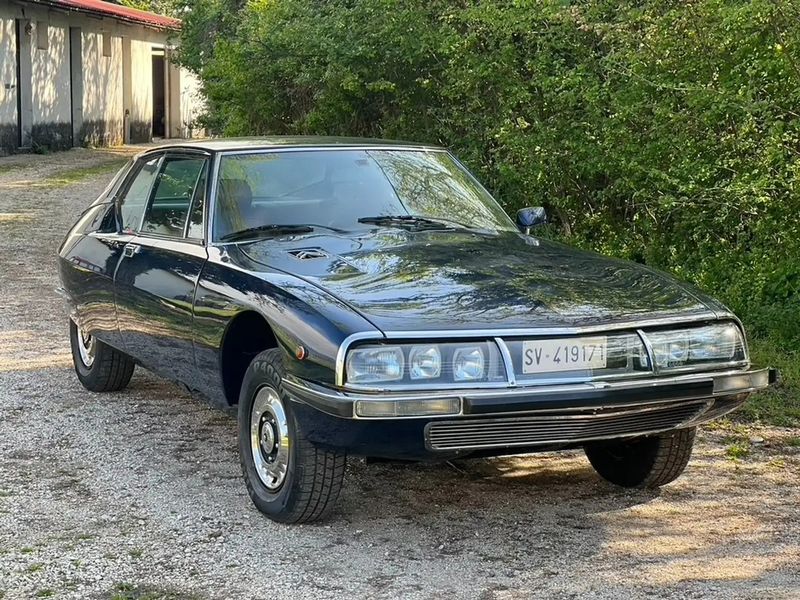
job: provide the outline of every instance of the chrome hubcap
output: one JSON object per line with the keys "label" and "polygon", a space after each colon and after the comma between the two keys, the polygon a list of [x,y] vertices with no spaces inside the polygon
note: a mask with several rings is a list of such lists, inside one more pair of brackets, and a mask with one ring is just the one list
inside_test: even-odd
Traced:
{"label": "chrome hubcap", "polygon": [[81,329],[78,329],[78,348],[81,360],[86,367],[92,367],[95,358],[96,348],[96,343],[95,338]]}
{"label": "chrome hubcap", "polygon": [[287,417],[278,394],[272,387],[264,386],[258,392],[252,406],[250,423],[251,445],[251,451],[256,471],[262,483],[270,490],[278,490],[284,482],[288,470],[290,441]]}

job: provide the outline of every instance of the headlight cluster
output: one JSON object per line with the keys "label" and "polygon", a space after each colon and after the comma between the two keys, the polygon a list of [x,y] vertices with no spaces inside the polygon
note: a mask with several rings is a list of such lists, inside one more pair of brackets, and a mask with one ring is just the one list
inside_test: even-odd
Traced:
{"label": "headlight cluster", "polygon": [[422,384],[426,382],[447,383],[467,383],[505,380],[503,365],[494,341],[434,344],[366,345],[352,349],[348,352],[346,362],[346,381],[351,384],[399,383]]}
{"label": "headlight cluster", "polygon": [[[533,381],[550,377],[593,377],[599,375],[618,377],[630,374],[701,369],[745,362],[747,357],[743,333],[734,322],[720,322],[712,324],[674,329],[646,330],[640,333],[624,332],[586,338],[578,336],[547,339],[504,339],[517,381]],[[387,387],[418,386],[421,390],[427,385],[433,388],[446,385],[467,387],[471,384],[507,381],[504,363],[497,344],[492,340],[449,343],[368,344],[349,349],[345,362],[345,380],[348,385],[369,387],[377,385]],[[553,369],[526,370],[525,359],[531,352]],[[604,357],[602,369],[580,361],[589,351],[602,353]],[[651,354],[655,365],[649,364]],[[650,353],[642,341],[650,347]]]}
{"label": "headlight cluster", "polygon": [[667,370],[713,363],[737,362],[746,360],[745,345],[741,330],[733,323],[727,322],[699,327],[660,331],[646,331],[645,335],[652,347],[656,367],[660,370]]}

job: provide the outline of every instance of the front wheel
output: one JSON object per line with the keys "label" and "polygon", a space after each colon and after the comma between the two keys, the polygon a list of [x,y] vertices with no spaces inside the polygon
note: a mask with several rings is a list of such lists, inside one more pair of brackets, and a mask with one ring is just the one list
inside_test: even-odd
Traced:
{"label": "front wheel", "polygon": [[688,428],[632,440],[620,440],[609,442],[595,442],[585,446],[586,455],[598,474],[610,482],[623,487],[656,488],[671,482],[682,474],[691,456],[696,428]]}
{"label": "front wheel", "polygon": [[240,460],[248,492],[255,506],[271,519],[284,523],[303,523],[324,519],[333,509],[342,486],[347,454],[318,447],[308,440],[302,426],[292,410],[292,404],[282,385],[284,369],[281,349],[270,349],[256,356],[246,371],[240,395],[238,414],[238,429]]}

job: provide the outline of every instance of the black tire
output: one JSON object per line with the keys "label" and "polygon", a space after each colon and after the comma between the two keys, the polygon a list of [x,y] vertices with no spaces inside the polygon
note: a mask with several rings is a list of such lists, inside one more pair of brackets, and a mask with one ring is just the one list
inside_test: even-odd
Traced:
{"label": "black tire", "polygon": [[112,392],[124,389],[128,384],[133,374],[135,367],[135,362],[127,355],[96,339],[94,341],[94,358],[89,364],[84,360],[81,354],[81,335],[74,321],[70,320],[70,340],[75,371],[81,384],[88,390],[94,392]]}
{"label": "black tire", "polygon": [[[240,395],[238,413],[238,428],[240,461],[248,493],[257,508],[274,521],[291,524],[318,521],[328,516],[334,507],[342,486],[346,462],[346,453],[316,447],[306,436],[302,424],[297,418],[291,401],[282,385],[284,371],[282,350],[272,349],[260,353],[250,364],[245,374]],[[264,388],[269,388],[276,393],[285,414],[289,440],[288,463],[285,476],[277,489],[269,489],[258,474],[251,442],[251,421],[254,404],[259,393]],[[264,423],[263,417],[260,421],[263,429]]]}
{"label": "black tire", "polygon": [[599,442],[586,445],[585,452],[590,462],[599,475],[610,482],[623,487],[634,488],[657,488],[673,481],[682,474],[691,457],[696,428],[688,428],[633,440],[624,440],[612,442]]}

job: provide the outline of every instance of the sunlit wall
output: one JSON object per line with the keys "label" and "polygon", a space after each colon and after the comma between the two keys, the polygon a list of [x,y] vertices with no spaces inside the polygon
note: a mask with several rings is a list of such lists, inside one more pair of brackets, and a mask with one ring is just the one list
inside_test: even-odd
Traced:
{"label": "sunlit wall", "polygon": [[[169,55],[172,33],[108,18],[100,18],[28,4],[0,0],[0,154],[17,151],[21,142],[26,149],[61,149],[73,146],[103,146],[150,141],[151,137],[154,108],[152,57],[154,51]],[[190,73],[171,65],[165,76],[167,137],[197,136],[203,133],[194,123],[203,105],[196,80]],[[20,23],[22,56],[17,53],[16,22]],[[17,81],[18,62],[22,64],[21,81]],[[21,87],[22,111],[18,110],[18,94]]]}

